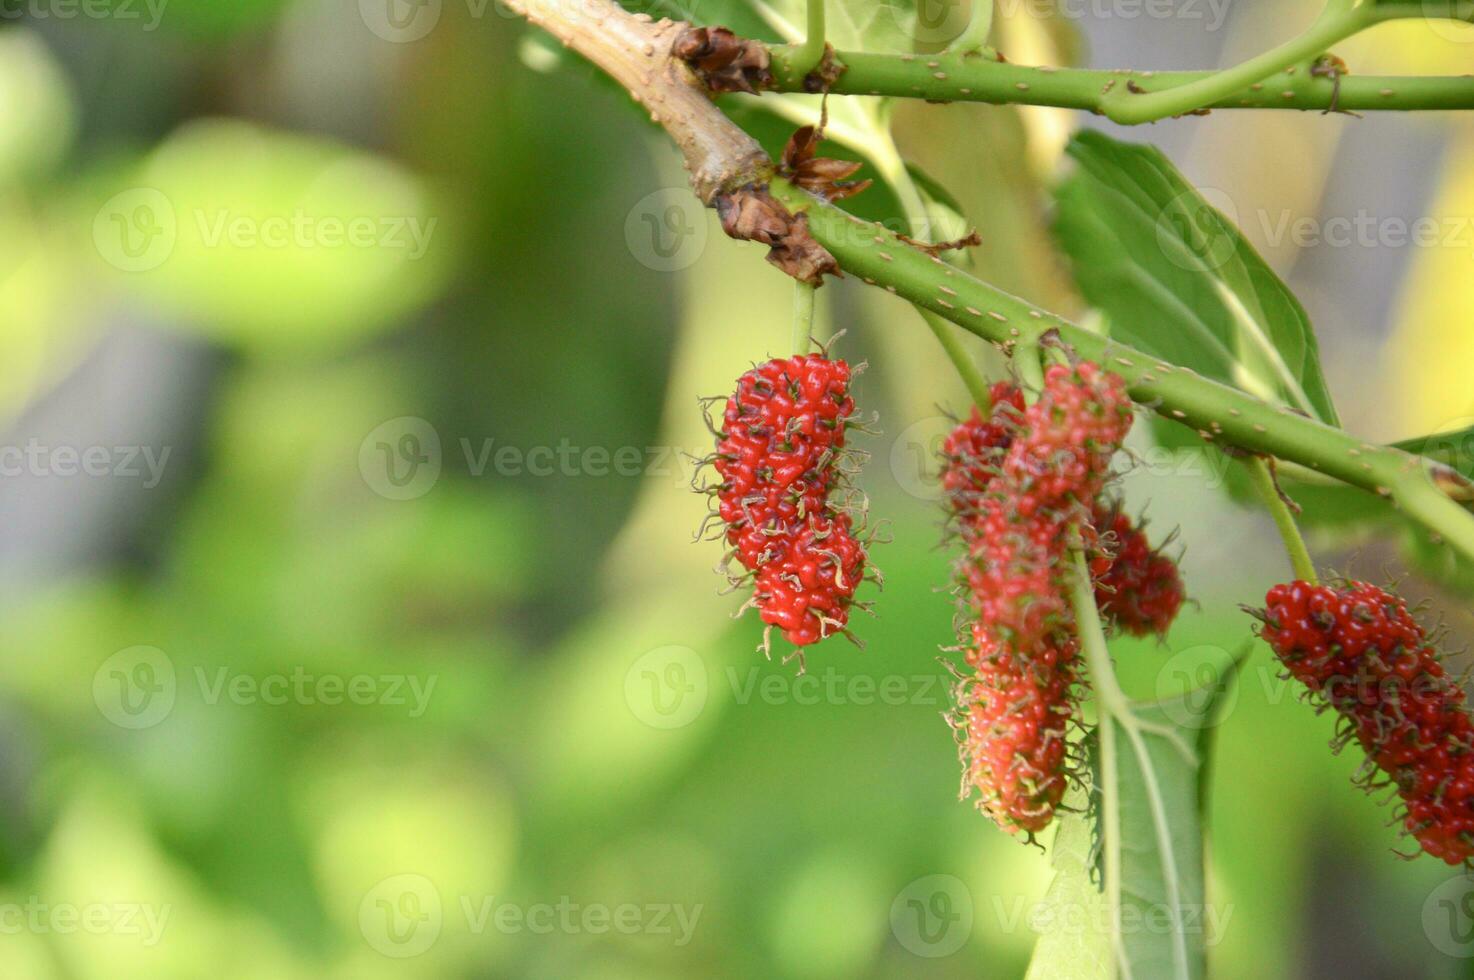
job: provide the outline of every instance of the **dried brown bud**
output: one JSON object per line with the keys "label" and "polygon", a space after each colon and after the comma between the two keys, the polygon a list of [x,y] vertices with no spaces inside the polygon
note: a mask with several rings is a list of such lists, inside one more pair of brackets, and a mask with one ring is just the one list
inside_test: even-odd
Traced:
{"label": "dried brown bud", "polygon": [[741,92],[754,93],[773,84],[768,49],[760,42],[741,38],[725,27],[689,27],[677,36],[671,48],[672,56],[687,63],[710,92]]}
{"label": "dried brown bud", "polygon": [[770,193],[766,185],[749,184],[734,191],[718,195],[715,204],[725,232],[735,239],[756,241],[771,247],[767,260],[796,279],[815,286],[820,285],[824,274],[841,275],[836,260],[809,232],[806,214],[794,215]]}
{"label": "dried brown bud", "polygon": [[871,185],[872,180],[848,181],[844,179],[856,173],[863,165],[859,162],[817,157],[816,152],[821,137],[815,126],[804,126],[797,130],[790,138],[783,151],[780,172],[798,186],[828,201],[839,200],[859,193]]}

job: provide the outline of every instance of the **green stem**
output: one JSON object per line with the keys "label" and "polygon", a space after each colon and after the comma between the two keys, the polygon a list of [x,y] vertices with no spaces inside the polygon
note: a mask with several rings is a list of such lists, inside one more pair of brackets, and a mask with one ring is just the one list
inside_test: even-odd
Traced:
{"label": "green stem", "polygon": [[918,307],[918,312],[930,328],[965,384],[974,403],[986,415],[991,406],[990,386],[976,364],[967,352],[956,335],[956,328],[946,320],[927,310]]}
{"label": "green stem", "polygon": [[769,187],[790,209],[806,211],[811,234],[833,254],[843,270],[869,284],[878,285],[1008,350],[1018,343],[1052,329],[1082,357],[1093,360],[1123,377],[1133,399],[1188,427],[1206,439],[1297,463],[1343,482],[1385,496],[1469,558],[1474,559],[1474,517],[1439,490],[1430,479],[1425,460],[1397,449],[1368,444],[1337,428],[1261,400],[1236,389],[1087,330],[1002,291],[910,245],[876,223],[863,222],[777,178]]}
{"label": "green stem", "polygon": [[814,286],[795,280],[795,285],[791,345],[791,350],[796,354],[805,354],[810,351],[814,340],[815,300],[816,290]]}
{"label": "green stem", "polygon": [[1099,788],[1104,872],[1104,897],[1113,916],[1117,963],[1128,976],[1130,969],[1118,940],[1121,933],[1121,837],[1117,733],[1124,733],[1136,755],[1152,817],[1156,843],[1164,864],[1165,905],[1172,917],[1174,976],[1187,976],[1187,951],[1181,940],[1181,899],[1177,889],[1177,874],[1170,868],[1173,857],[1169,819],[1143,734],[1156,734],[1174,747],[1191,767],[1200,764],[1196,754],[1177,730],[1140,719],[1119,685],[1109,653],[1086,558],[1080,550],[1073,549],[1070,598],[1077,631],[1097,705],[1101,784]]}
{"label": "green stem", "polygon": [[1272,516],[1282,538],[1295,575],[1300,580],[1318,585],[1318,579],[1314,564],[1288,505],[1281,495],[1268,461],[1264,457],[1254,456],[1246,463],[1255,489],[1264,505]]}
{"label": "green stem", "polygon": [[1096,703],[1100,777],[1098,792],[1104,880],[1102,884],[1103,897],[1112,919],[1116,963],[1130,973],[1120,948],[1122,895],[1120,792],[1116,718],[1134,719],[1129,702],[1118,683],[1105,639],[1087,560],[1083,552],[1076,548],[1071,550],[1072,569],[1070,598],[1076,621],[1076,630]]}
{"label": "green stem", "polygon": [[[968,101],[995,104],[1026,104],[1080,109],[1110,115],[1119,122],[1143,122],[1142,115],[1170,100],[1168,116],[1176,105],[1187,105],[1187,109],[1274,109],[1372,111],[1474,110],[1474,76],[1447,77],[1347,75],[1338,79],[1310,74],[1316,50],[1297,66],[1293,74],[1280,73],[1271,80],[1261,76],[1227,90],[1218,80],[1223,73],[1206,71],[1164,72],[1122,70],[1055,69],[999,62],[975,53],[947,53],[928,56],[841,52],[834,56],[845,70],[829,87],[830,94],[905,97],[937,101]],[[796,46],[770,45],[777,91],[804,92],[803,75],[792,75]],[[1164,101],[1146,101],[1144,110],[1134,104],[1161,95]],[[1196,85],[1189,99],[1178,91]],[[1199,101],[1205,91],[1216,93],[1210,101]],[[1391,19],[1379,12],[1375,20]]]}
{"label": "green stem", "polygon": [[825,14],[826,0],[807,0],[807,28],[804,42],[795,49],[792,59],[785,67],[787,72],[797,79],[801,87],[806,77],[822,62],[826,44],[826,33]]}
{"label": "green stem", "polygon": [[1373,22],[1358,8],[1324,15],[1303,34],[1237,65],[1192,82],[1162,91],[1137,94],[1126,86],[1115,88],[1101,106],[1108,117],[1121,124],[1137,124],[1183,114],[1216,104],[1240,90],[1265,81],[1280,72],[1291,74],[1309,70],[1306,64],[1323,53],[1332,45],[1365,29]]}
{"label": "green stem", "polygon": [[1026,400],[1030,403],[1036,400],[1043,391],[1044,383],[1043,352],[1038,343],[1038,334],[1026,334],[1014,346],[1012,361]]}

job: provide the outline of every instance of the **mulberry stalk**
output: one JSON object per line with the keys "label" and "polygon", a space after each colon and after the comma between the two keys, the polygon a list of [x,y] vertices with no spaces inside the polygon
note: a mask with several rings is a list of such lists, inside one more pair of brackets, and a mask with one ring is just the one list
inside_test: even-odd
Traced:
{"label": "mulberry stalk", "polygon": [[840,461],[855,407],[848,390],[852,371],[846,362],[821,355],[803,355],[770,361],[744,374],[726,402],[713,463],[721,481],[712,487],[730,554],[745,570],[732,581],[755,583],[750,605],[758,608],[762,620],[799,648],[813,644],[833,633],[846,630],[854,593],[866,571],[867,555],[849,513],[832,498],[841,483]]}
{"label": "mulberry stalk", "polygon": [[1474,858],[1474,730],[1461,687],[1447,673],[1433,644],[1399,597],[1369,583],[1353,581],[1329,587],[1298,581],[1271,587],[1263,610],[1250,610],[1261,620],[1260,633],[1293,676],[1307,687],[1312,702],[1338,712],[1338,747],[1355,738],[1368,757],[1362,783],[1373,788],[1379,771],[1403,802],[1402,824],[1425,851],[1455,866]]}

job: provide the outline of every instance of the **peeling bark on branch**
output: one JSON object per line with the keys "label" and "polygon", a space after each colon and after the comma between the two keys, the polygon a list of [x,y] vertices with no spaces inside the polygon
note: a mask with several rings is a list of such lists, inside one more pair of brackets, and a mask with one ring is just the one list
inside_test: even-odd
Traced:
{"label": "peeling bark on branch", "polygon": [[[840,274],[833,256],[810,236],[805,215],[795,215],[768,192],[767,182],[777,169],[759,144],[715,107],[705,83],[711,73],[727,79],[733,87],[767,81],[767,51],[759,44],[742,41],[724,29],[693,28],[690,24],[627,13],[610,0],[506,0],[511,8],[605,71],[651,113],[651,119],[665,129],[682,152],[694,192],[708,206],[717,208],[725,231],[733,237],[769,245],[768,260],[788,274],[811,285],[820,285],[824,274]],[[701,78],[685,58],[702,67]]]}
{"label": "peeling bark on branch", "polygon": [[691,69],[671,52],[675,41],[691,26],[683,22],[651,19],[648,15],[628,13],[609,0],[506,0],[510,8],[598,66],[629,92],[673,138],[683,155],[695,194],[707,205],[712,205],[719,193],[764,180],[772,170],[771,162],[759,144],[733,123],[712,102],[709,95]]}

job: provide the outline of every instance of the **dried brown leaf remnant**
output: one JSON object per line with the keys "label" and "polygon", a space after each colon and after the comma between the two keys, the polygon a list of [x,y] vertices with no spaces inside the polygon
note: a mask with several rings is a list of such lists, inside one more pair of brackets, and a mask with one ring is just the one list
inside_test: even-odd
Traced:
{"label": "dried brown leaf remnant", "polygon": [[980,234],[975,230],[963,237],[956,239],[933,243],[922,241],[901,233],[897,233],[896,237],[910,245],[934,257],[946,251],[960,250],[981,245],[982,241]]}
{"label": "dried brown leaf remnant", "polygon": [[837,262],[810,234],[806,215],[792,213],[770,193],[766,184],[748,184],[733,191],[717,195],[715,204],[725,232],[735,239],[756,241],[770,246],[767,260],[792,277],[814,286],[822,285],[823,274],[841,275]]}
{"label": "dried brown leaf remnant", "polygon": [[689,65],[710,92],[730,92],[754,93],[773,84],[768,49],[760,42],[741,38],[725,27],[689,27],[676,37],[671,50],[673,56]]}
{"label": "dried brown leaf remnant", "polygon": [[863,165],[859,162],[818,157],[816,153],[823,132],[811,125],[802,127],[791,136],[782,154],[780,172],[799,187],[828,201],[840,200],[859,193],[871,185],[872,180],[849,181],[845,179],[855,174]]}
{"label": "dried brown leaf remnant", "polygon": [[804,90],[811,93],[827,93],[830,87],[845,72],[845,66],[836,60],[834,48],[826,43],[824,52],[819,65],[805,76],[804,83]]}

